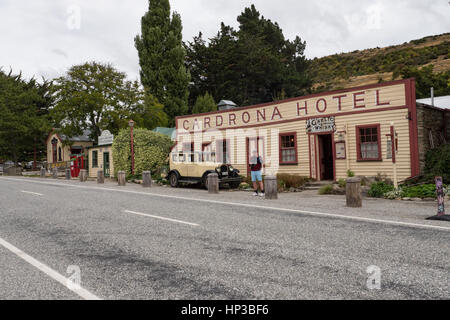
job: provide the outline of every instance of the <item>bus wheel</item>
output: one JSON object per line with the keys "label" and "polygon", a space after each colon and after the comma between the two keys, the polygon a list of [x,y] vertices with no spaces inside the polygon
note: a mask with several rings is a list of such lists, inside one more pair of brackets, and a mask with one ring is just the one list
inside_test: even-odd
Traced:
{"label": "bus wheel", "polygon": [[176,188],[179,186],[178,175],[174,172],[172,172],[169,177],[169,180],[171,187]]}

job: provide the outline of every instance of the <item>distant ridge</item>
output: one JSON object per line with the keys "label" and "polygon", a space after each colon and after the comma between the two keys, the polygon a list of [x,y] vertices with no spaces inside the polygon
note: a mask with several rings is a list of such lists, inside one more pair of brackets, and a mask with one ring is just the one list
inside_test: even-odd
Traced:
{"label": "distant ridge", "polygon": [[446,33],[441,35],[429,36],[408,42],[401,45],[397,45],[380,48],[375,48],[355,51],[347,53],[336,54],[320,58],[316,58],[311,61],[311,74],[314,84],[312,89],[316,92],[359,86],[397,79],[401,78],[399,74],[402,69],[406,67],[412,67],[421,68],[425,66],[433,65],[433,72],[436,73],[450,71],[450,33]]}

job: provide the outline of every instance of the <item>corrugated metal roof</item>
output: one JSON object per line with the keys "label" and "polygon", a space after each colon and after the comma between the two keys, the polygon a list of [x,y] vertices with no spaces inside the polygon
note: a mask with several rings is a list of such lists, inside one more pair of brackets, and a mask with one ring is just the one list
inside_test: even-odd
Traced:
{"label": "corrugated metal roof", "polygon": [[152,130],[152,131],[160,133],[168,136],[173,140],[175,140],[176,136],[176,132],[175,134],[176,128],[168,128],[162,127],[158,127]]}
{"label": "corrugated metal roof", "polygon": [[233,101],[227,100],[221,100],[218,105],[219,106],[226,106],[224,105],[231,106],[237,106]]}
{"label": "corrugated metal roof", "polygon": [[84,130],[82,135],[80,136],[66,138],[68,137],[62,134],[60,135],[63,140],[66,140],[76,142],[90,142],[94,141],[88,136],[92,133],[91,132],[89,129],[85,130]]}
{"label": "corrugated metal roof", "polygon": [[[449,96],[445,96],[437,97],[434,98],[434,107],[450,110],[450,94]],[[431,100],[431,97],[429,98],[415,100],[419,103],[420,103],[432,106]]]}

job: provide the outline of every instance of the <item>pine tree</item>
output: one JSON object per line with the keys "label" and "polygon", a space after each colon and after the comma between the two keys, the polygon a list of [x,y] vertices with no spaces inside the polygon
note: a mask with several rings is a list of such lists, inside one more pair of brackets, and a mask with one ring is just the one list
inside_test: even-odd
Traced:
{"label": "pine tree", "polygon": [[192,111],[193,114],[204,113],[213,111],[217,111],[217,105],[214,100],[214,99],[208,92],[203,96],[198,96],[198,97]]}
{"label": "pine tree", "polygon": [[136,36],[135,41],[135,45],[139,55],[141,83],[158,101],[164,105],[164,110],[169,117],[172,126],[176,116],[186,114],[188,110],[188,102],[190,75],[184,66],[186,52],[182,44],[182,25],[180,15],[175,12],[170,18],[170,5],[168,0],[149,0],[149,11],[142,17],[141,24],[141,35]]}

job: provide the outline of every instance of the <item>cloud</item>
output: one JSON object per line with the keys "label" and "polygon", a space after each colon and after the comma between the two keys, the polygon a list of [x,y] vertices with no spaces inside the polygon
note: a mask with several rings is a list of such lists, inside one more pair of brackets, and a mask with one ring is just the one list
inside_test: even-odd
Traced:
{"label": "cloud", "polygon": [[[221,21],[236,28],[238,24],[236,19],[245,7],[254,3],[257,9],[267,18],[277,22],[283,30],[286,37],[292,40],[297,35],[307,42],[306,54],[309,58],[360,49],[398,44],[429,35],[444,33],[450,31],[450,7],[447,0],[361,0],[357,2],[348,0],[322,0],[318,1],[282,0],[277,1],[269,0],[171,0],[171,7],[180,14],[183,22],[183,40],[188,41],[200,31],[208,38],[213,37],[219,29]],[[22,70],[26,77],[36,76],[54,77],[62,75],[70,66],[88,61],[112,62],[119,70],[127,72],[130,79],[138,79],[139,75],[138,57],[134,44],[134,38],[140,31],[140,19],[148,8],[148,0],[60,0],[56,1],[40,0],[0,0],[0,36],[1,41],[0,65],[7,68],[11,65],[15,73]]]}

